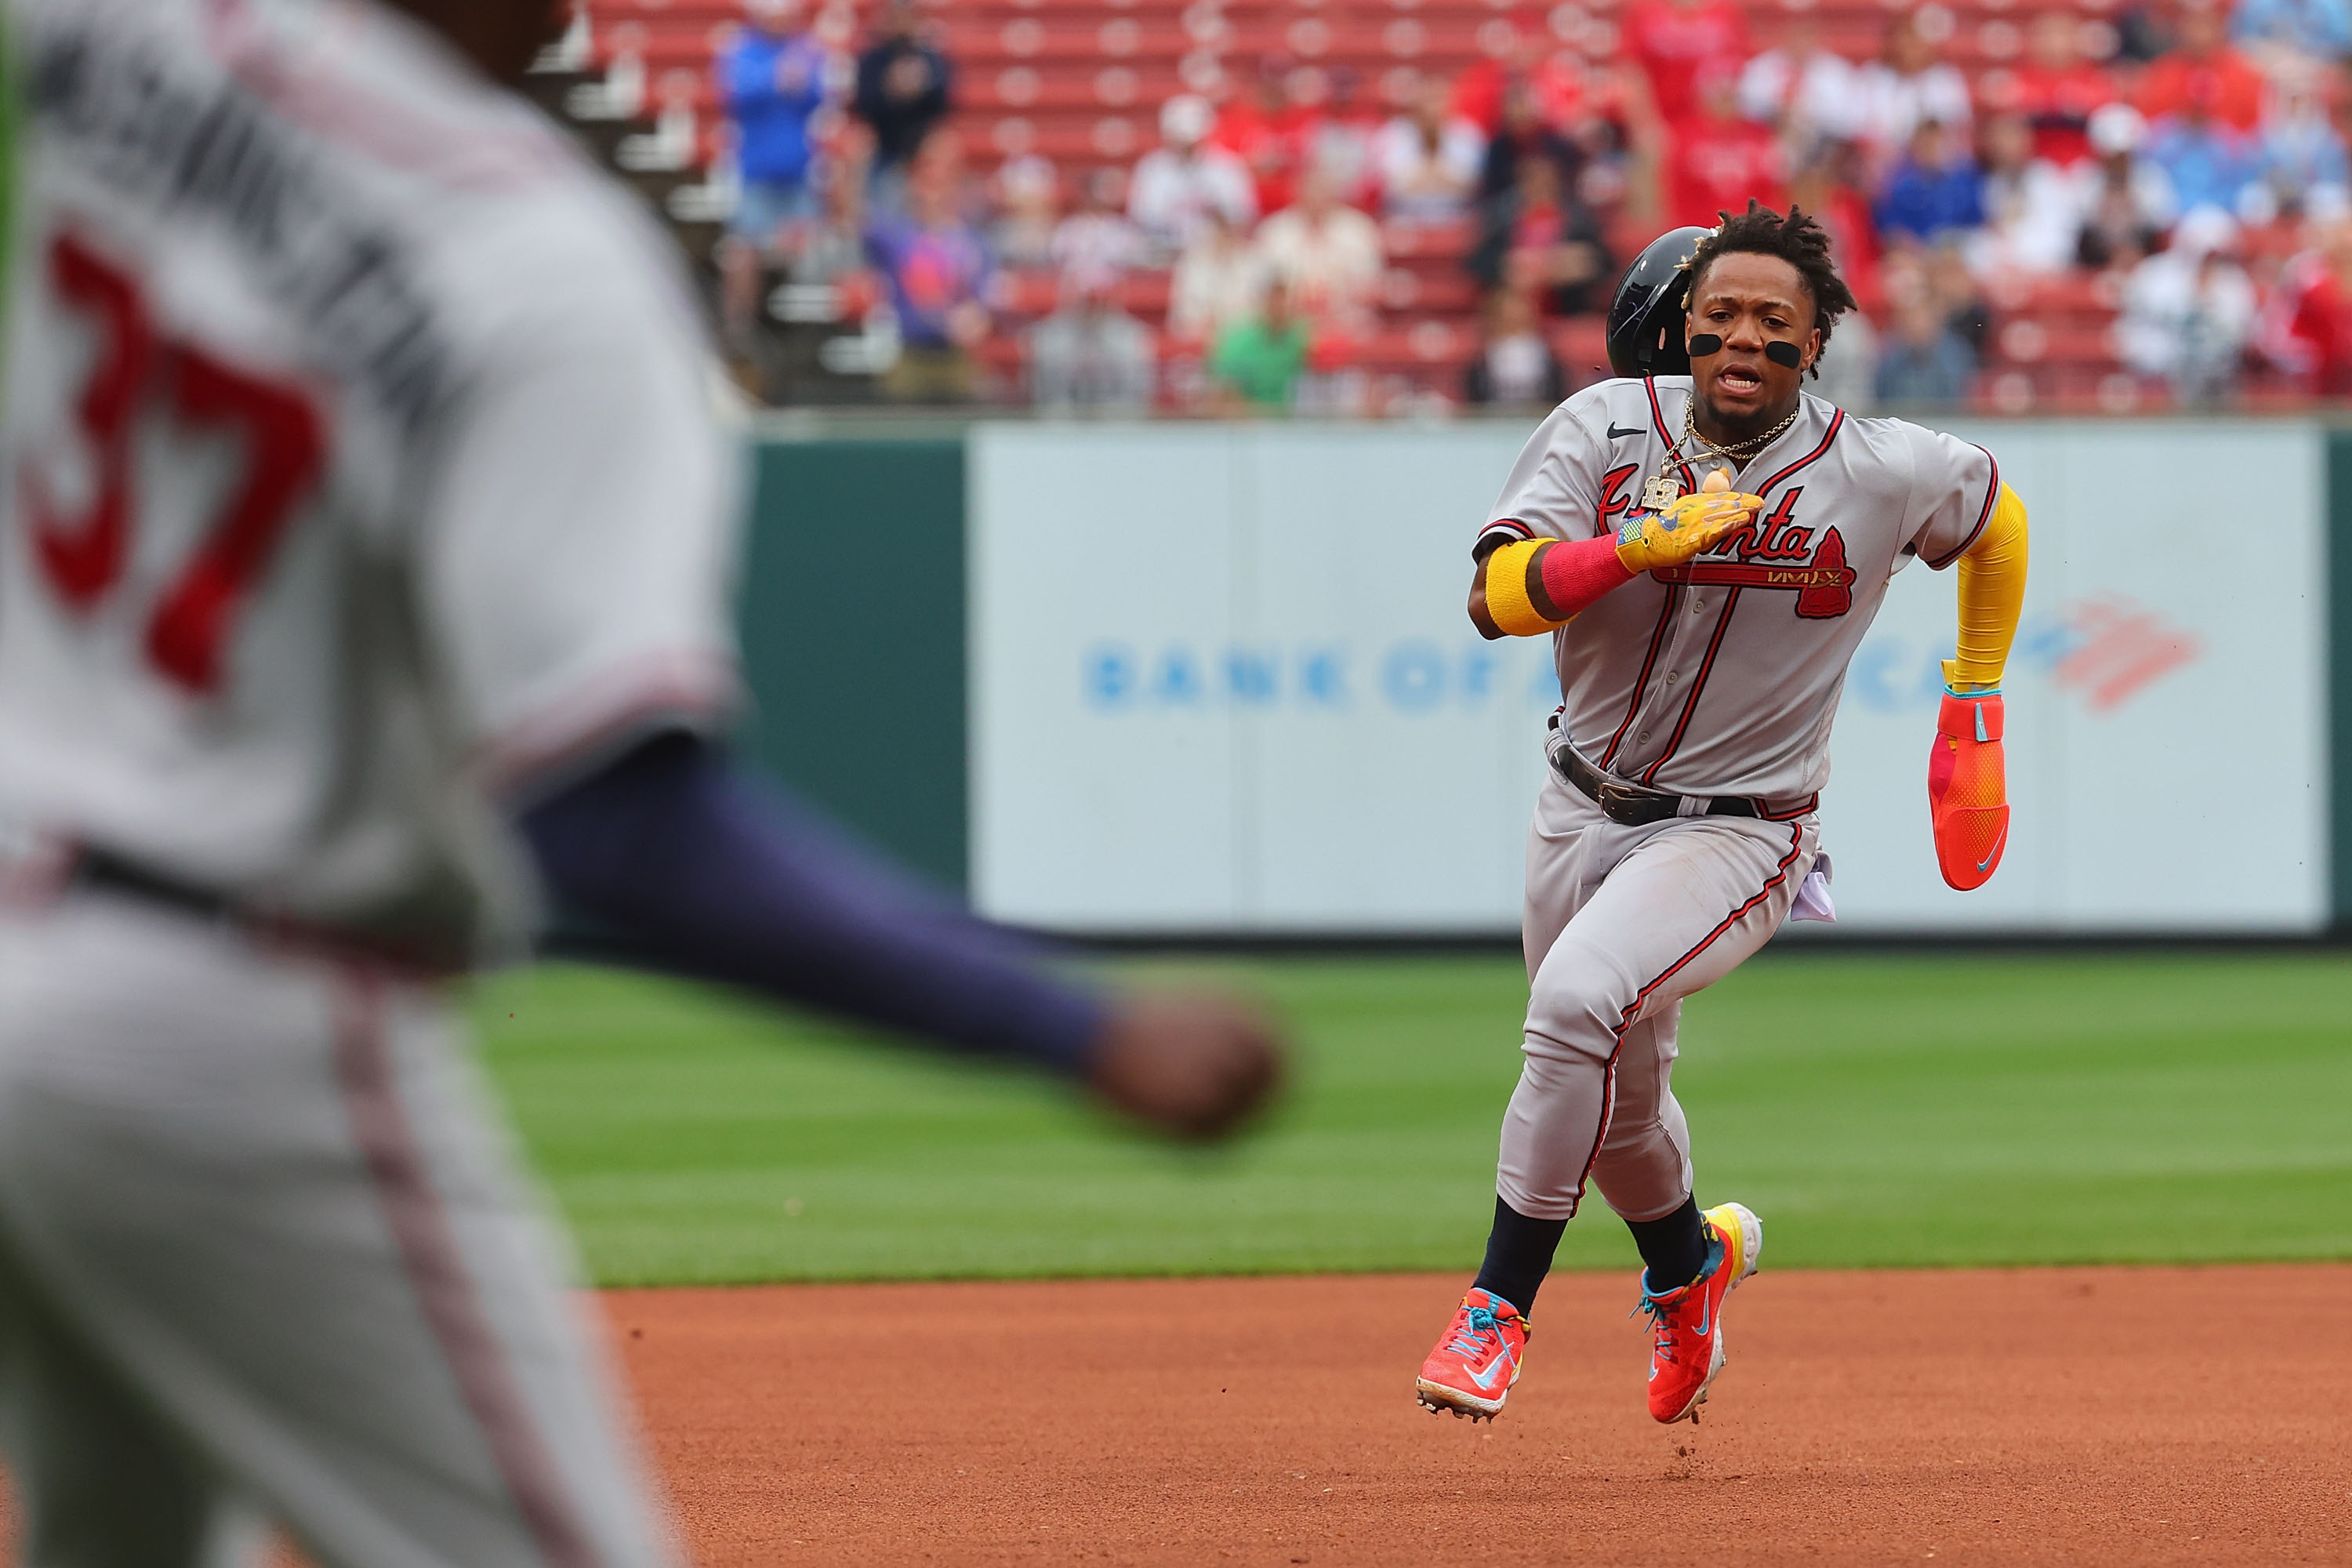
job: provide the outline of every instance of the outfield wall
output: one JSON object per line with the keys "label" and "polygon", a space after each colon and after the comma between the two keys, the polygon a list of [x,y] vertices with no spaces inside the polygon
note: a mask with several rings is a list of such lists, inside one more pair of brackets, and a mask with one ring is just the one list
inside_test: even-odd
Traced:
{"label": "outfield wall", "polygon": [[[900,451],[897,440],[768,442],[745,607],[761,755],[866,831],[951,880],[963,869],[981,909],[1025,924],[1098,933],[1317,934],[1503,933],[1516,928],[1520,847],[1554,690],[1544,643],[1482,643],[1462,619],[1467,542],[1524,432],[1469,421],[1435,426],[984,424]],[[1953,895],[1935,877],[1921,776],[1952,619],[1952,577],[1915,566],[1900,574],[1852,670],[1822,813],[1845,931],[2316,933],[2352,911],[2352,875],[2329,845],[2352,842],[2352,808],[2328,762],[2352,740],[2346,664],[2347,555],[2326,538],[2352,538],[2352,444],[2313,422],[1956,423],[1995,451],[2034,513],[2035,568],[2010,690],[2015,833],[2000,875],[1979,894]],[[969,620],[874,629],[855,559],[884,527],[933,552],[960,534],[965,549],[924,592],[961,591]]]}

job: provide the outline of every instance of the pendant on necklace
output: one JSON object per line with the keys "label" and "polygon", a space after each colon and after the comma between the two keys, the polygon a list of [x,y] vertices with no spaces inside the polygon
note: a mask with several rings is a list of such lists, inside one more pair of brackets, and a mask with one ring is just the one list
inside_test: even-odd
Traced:
{"label": "pendant on necklace", "polygon": [[1646,480],[1641,498],[1641,508],[1648,512],[1663,512],[1670,509],[1685,493],[1679,482],[1663,471]]}

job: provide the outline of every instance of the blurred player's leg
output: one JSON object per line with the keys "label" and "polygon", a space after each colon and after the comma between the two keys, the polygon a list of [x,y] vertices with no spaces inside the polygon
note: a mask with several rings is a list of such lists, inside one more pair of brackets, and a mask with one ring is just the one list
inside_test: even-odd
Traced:
{"label": "blurred player's leg", "polygon": [[14,1259],[0,1248],[0,1447],[5,1447],[19,1512],[18,1560],[39,1568],[241,1568],[259,1563],[268,1533],[259,1515],[236,1500],[211,1465],[58,1316]]}
{"label": "blurred player's leg", "polygon": [[480,1568],[642,1568],[673,1560],[575,1300],[562,1289],[568,1263],[480,1103],[438,992],[340,963],[257,951],[230,931],[97,897],[80,897],[38,917],[0,924],[0,1215],[25,1275],[187,1449],[189,1468],[144,1458],[113,1481],[124,1508],[193,1515],[208,1468],[279,1518],[325,1568],[432,1563]]}

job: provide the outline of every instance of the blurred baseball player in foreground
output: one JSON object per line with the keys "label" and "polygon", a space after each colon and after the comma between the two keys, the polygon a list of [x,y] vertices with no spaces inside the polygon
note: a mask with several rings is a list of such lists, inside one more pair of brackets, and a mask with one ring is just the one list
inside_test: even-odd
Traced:
{"label": "blurred baseball player in foreground", "polygon": [[[531,108],[508,89],[551,28],[550,0],[9,0],[12,42],[27,83],[0,515],[0,816],[26,838],[0,936],[0,1422],[34,1565],[154,1567],[245,1561],[258,1517],[279,1520],[321,1565],[633,1568],[675,1559],[588,1327],[566,1290],[570,1266],[478,1096],[445,977],[520,942],[540,885],[652,963],[1052,1067],[1173,1135],[1223,1135],[1268,1093],[1278,1058],[1256,1019],[1213,1002],[1105,1003],[1045,976],[995,932],[894,884],[731,766],[716,742],[736,698],[728,581],[739,449],[714,419],[697,313],[667,239]],[[894,542],[877,519],[842,519],[872,537],[871,614],[893,617]],[[847,1335],[835,1401],[856,1400],[856,1361],[882,1342]]]}
{"label": "blurred baseball player in foreground", "polygon": [[2000,679],[2019,616],[2026,564],[2026,514],[1987,451],[1896,419],[1857,419],[1801,390],[1853,300],[1812,219],[1753,205],[1715,230],[1682,229],[1651,245],[1622,282],[1610,321],[1613,379],[1564,402],[1530,438],[1478,537],[1469,614],[1486,637],[1552,635],[1562,695],[1529,842],[1523,941],[1531,985],[1521,1077],[1502,1125],[1495,1218],[1484,1266],[1417,1381],[1423,1404],[1479,1419],[1497,1413],[1519,1373],[1532,1301],[1590,1180],[1631,1227],[1644,1263],[1640,1303],[1654,1321],[1648,1408],[1661,1423],[1694,1418],[1724,1360],[1724,1299],[1759,1264],[1762,1226],[1742,1205],[1696,1207],[1687,1122],[1670,1089],[1681,1000],[1727,974],[1794,913],[1831,916],[1815,809],[1829,771],[1828,741],[1847,667],[1896,570],[1916,555],[1937,569],[1959,563],[1959,636],[1928,769],[1932,829],[1944,878],[1957,889],[1979,887],[1997,867],[2007,834]]}

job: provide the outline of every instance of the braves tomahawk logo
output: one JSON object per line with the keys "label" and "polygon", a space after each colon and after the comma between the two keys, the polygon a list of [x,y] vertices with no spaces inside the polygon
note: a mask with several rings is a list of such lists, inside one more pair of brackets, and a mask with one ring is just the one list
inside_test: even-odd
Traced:
{"label": "braves tomahawk logo", "polygon": [[1847,564],[1843,540],[1835,526],[1828,527],[1815,544],[1810,529],[1795,524],[1794,512],[1804,486],[1786,490],[1772,510],[1727,535],[1707,555],[1680,566],[1658,569],[1652,574],[1663,581],[1676,584],[1794,590],[1796,616],[1811,619],[1836,618],[1850,612],[1857,573]]}

